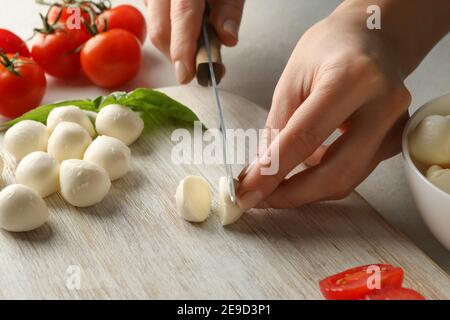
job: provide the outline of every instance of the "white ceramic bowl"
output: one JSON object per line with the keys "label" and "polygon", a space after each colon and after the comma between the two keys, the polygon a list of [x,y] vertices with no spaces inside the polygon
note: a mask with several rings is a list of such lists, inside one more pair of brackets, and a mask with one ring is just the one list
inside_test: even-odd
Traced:
{"label": "white ceramic bowl", "polygon": [[406,126],[402,140],[402,147],[405,171],[407,180],[415,202],[422,217],[428,227],[437,239],[450,251],[450,195],[433,185],[423,174],[428,168],[414,161],[410,155],[409,151],[408,142],[409,135],[416,126],[426,117],[430,115],[450,115],[450,93],[427,103],[417,110],[411,118]]}

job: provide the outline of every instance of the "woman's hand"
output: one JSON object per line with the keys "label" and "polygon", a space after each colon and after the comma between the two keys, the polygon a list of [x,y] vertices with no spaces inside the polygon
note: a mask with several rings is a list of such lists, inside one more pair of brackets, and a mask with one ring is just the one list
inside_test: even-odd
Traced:
{"label": "woman's hand", "polygon": [[[259,207],[290,208],[322,200],[339,199],[347,196],[384,159],[391,157],[399,151],[403,126],[407,118],[407,109],[412,98],[404,85],[404,79],[417,65],[423,57],[417,51],[423,51],[425,55],[439,39],[438,35],[427,35],[420,50],[412,51],[421,39],[411,40],[407,33],[411,31],[406,23],[402,25],[402,19],[417,21],[406,16],[399,3],[425,6],[423,2],[414,1],[379,0],[382,10],[382,30],[369,30],[366,26],[367,0],[347,0],[333,14],[307,31],[298,43],[277,85],[266,125],[267,129],[279,129],[280,133],[271,139],[272,143],[260,159],[249,168],[241,181],[238,191],[238,203],[244,209]],[[285,179],[292,170],[313,156],[317,165]],[[273,175],[262,175],[261,169],[279,159],[279,171]],[[338,127],[343,134],[330,146],[324,149],[323,143]],[[422,8],[420,13],[425,20],[428,9]],[[450,7],[444,1],[438,0],[442,6]],[[426,34],[421,23],[419,33]],[[435,33],[446,34],[441,30],[434,30]]]}
{"label": "woman's hand", "polygon": [[[190,82],[193,78],[195,74],[195,59],[197,47],[197,41],[200,35],[201,25],[205,7],[205,0],[146,0],[148,8],[149,33],[152,43],[171,60],[174,65],[177,81],[183,84]],[[228,46],[233,46],[237,44],[238,40],[238,33],[244,4],[244,0],[209,0],[210,8],[210,22],[215,29],[222,43]]]}

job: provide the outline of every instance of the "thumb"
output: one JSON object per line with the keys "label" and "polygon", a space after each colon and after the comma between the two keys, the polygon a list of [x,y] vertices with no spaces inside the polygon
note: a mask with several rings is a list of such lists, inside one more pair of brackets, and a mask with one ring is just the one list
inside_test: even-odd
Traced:
{"label": "thumb", "polygon": [[244,4],[245,0],[217,0],[212,2],[212,5],[210,15],[210,22],[214,27],[222,43],[227,46],[233,46],[237,44],[238,40],[238,34],[242,16]]}

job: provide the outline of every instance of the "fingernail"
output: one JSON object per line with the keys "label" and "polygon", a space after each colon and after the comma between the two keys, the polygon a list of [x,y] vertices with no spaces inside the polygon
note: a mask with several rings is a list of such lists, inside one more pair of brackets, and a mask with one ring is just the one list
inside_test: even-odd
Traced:
{"label": "fingernail", "polygon": [[187,71],[185,66],[184,65],[181,61],[176,61],[174,65],[175,71],[176,76],[177,80],[180,84],[185,82],[187,75]]}
{"label": "fingernail", "polygon": [[259,163],[264,166],[269,166],[271,163],[271,159],[268,149],[263,155],[263,156],[259,158]]}
{"label": "fingernail", "polygon": [[227,33],[234,37],[237,41],[238,39],[238,24],[233,20],[226,20],[223,25],[223,30]]}
{"label": "fingernail", "polygon": [[263,195],[261,192],[257,191],[250,191],[243,195],[242,197],[238,198],[238,204],[241,209],[246,210],[250,209],[252,208],[263,200]]}

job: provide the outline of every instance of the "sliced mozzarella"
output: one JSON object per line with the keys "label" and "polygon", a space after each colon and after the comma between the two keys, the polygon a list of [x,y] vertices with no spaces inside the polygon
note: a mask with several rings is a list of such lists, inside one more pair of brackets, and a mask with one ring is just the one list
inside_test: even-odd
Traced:
{"label": "sliced mozzarella", "polygon": [[218,211],[221,223],[224,226],[232,224],[241,218],[241,217],[244,212],[240,207],[233,203],[229,194],[228,181],[227,177],[221,177],[219,181],[219,204]]}
{"label": "sliced mozzarella", "polygon": [[180,183],[177,189],[175,198],[178,211],[182,218],[191,222],[201,222],[207,219],[211,211],[212,193],[209,184],[203,177],[197,176],[186,176]]}

